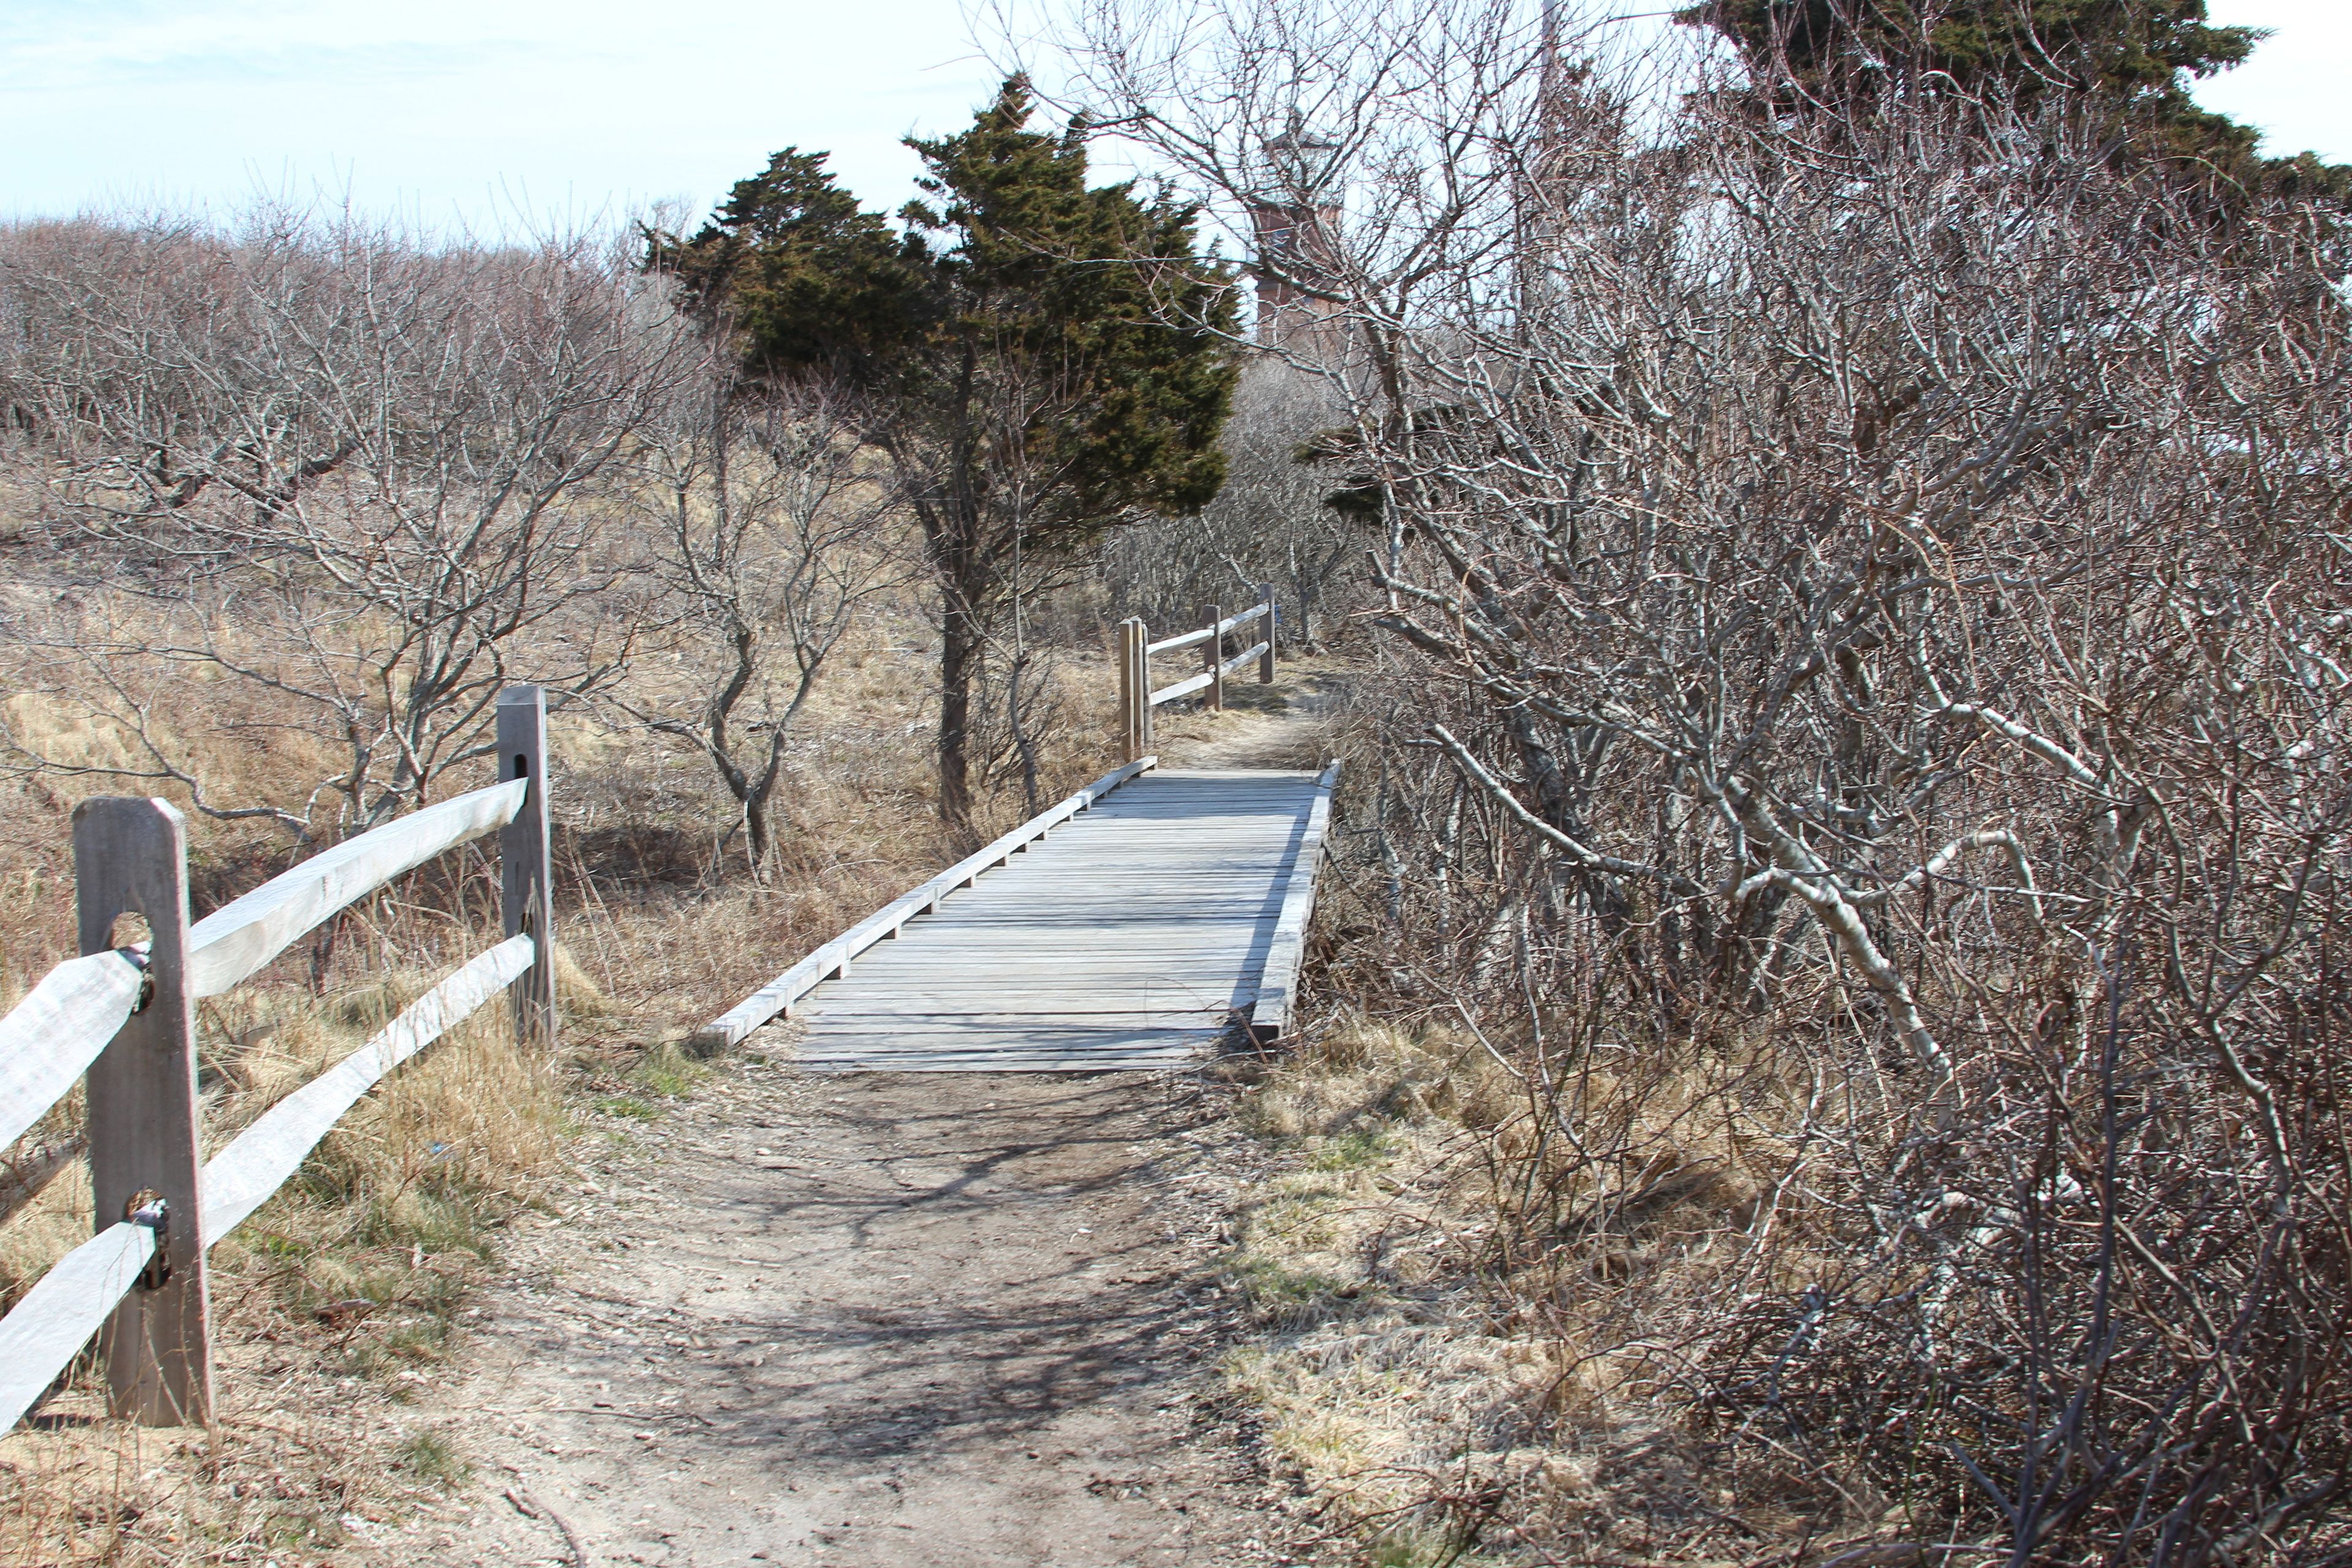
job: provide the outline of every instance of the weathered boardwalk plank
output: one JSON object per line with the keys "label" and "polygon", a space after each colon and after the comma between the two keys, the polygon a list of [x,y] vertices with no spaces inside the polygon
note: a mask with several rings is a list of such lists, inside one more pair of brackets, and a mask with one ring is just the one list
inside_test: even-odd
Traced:
{"label": "weathered boardwalk plank", "polygon": [[1236,1032],[1257,996],[1318,788],[1313,772],[1172,771],[1146,773],[901,929],[897,938],[872,947],[797,1007],[799,1063],[812,1070],[1075,1071],[1181,1066]]}

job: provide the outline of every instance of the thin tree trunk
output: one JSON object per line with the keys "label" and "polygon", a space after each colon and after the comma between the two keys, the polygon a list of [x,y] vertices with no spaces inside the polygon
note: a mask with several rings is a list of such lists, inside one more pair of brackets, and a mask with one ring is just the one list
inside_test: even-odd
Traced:
{"label": "thin tree trunk", "polygon": [[1033,816],[1041,809],[1039,798],[1039,773],[1034,740],[1024,720],[1022,699],[1022,683],[1026,674],[1030,658],[1025,649],[1015,656],[1009,682],[1008,721],[1021,765],[1026,813]]}
{"label": "thin tree trunk", "polygon": [[765,883],[772,839],[766,793],[762,791],[742,804],[751,860],[755,881]]}
{"label": "thin tree trunk", "polygon": [[971,826],[971,804],[968,752],[973,671],[979,652],[979,639],[970,614],[951,606],[943,619],[940,671],[940,702],[938,742],[940,809],[942,820],[953,830],[965,833]]}

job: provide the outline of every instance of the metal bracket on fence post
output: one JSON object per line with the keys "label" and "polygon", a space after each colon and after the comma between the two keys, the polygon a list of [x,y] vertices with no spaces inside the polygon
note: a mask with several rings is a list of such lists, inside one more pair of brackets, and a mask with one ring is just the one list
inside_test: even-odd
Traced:
{"label": "metal bracket on fence post", "polygon": [[524,802],[513,819],[501,829],[499,842],[504,932],[509,937],[527,931],[535,939],[532,967],[510,985],[509,994],[519,1044],[551,1049],[556,1040],[554,971],[556,933],[551,907],[551,861],[546,761],[548,753],[544,692],[534,685],[504,689],[497,702],[497,737],[499,780],[529,779]]}
{"label": "metal bracket on fence post", "polygon": [[106,797],[86,800],[74,810],[73,826],[80,952],[89,954],[113,950],[117,917],[137,912],[149,925],[146,978],[152,995],[123,1026],[87,1071],[88,1135],[96,1225],[101,1232],[136,1208],[179,1216],[179,1224],[157,1226],[155,1262],[142,1278],[153,1283],[125,1297],[100,1334],[111,1413],[152,1426],[210,1423],[212,1412],[208,1286],[204,1256],[197,1062],[189,977],[189,913],[184,818],[161,799]]}
{"label": "metal bracket on fence post", "polygon": [[1262,636],[1265,648],[1260,662],[1260,684],[1272,684],[1276,682],[1276,638],[1278,625],[1278,605],[1274,584],[1261,584],[1260,599],[1265,609]]}
{"label": "metal bracket on fence post", "polygon": [[139,1279],[139,1288],[148,1290],[159,1289],[168,1282],[172,1274],[169,1247],[169,1205],[163,1195],[153,1189],[144,1189],[125,1200],[123,1220],[154,1231],[157,1244]]}
{"label": "metal bracket on fence post", "polygon": [[1211,711],[1221,711],[1223,706],[1223,694],[1222,650],[1223,639],[1218,629],[1223,621],[1222,606],[1212,604],[1205,608],[1206,626],[1209,634],[1203,652],[1205,672],[1209,675],[1206,705]]}

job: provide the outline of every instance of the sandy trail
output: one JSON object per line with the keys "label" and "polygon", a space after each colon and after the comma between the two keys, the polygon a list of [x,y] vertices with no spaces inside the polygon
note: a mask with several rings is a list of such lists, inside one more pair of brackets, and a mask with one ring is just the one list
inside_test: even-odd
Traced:
{"label": "sandy trail", "polygon": [[580,1207],[513,1245],[495,1311],[476,1332],[474,1368],[436,1418],[455,1430],[485,1483],[469,1519],[446,1521],[418,1541],[424,1561],[568,1561],[567,1526],[589,1563],[916,1565],[1253,1563],[1288,1560],[1259,1544],[1279,1531],[1257,1464],[1215,1395],[1213,1367],[1231,1318],[1212,1268],[1236,1153],[1217,1092],[1176,1075],[807,1078],[751,1058],[729,1064],[648,1135],[590,1165]]}
{"label": "sandy trail", "polygon": [[[443,1517],[410,1525],[386,1554],[412,1562],[845,1564],[845,1568],[1071,1568],[1287,1563],[1290,1528],[1237,1415],[1220,1403],[1215,1362],[1237,1330],[1236,1305],[1214,1272],[1234,1187],[1254,1159],[1213,1082],[1192,1074],[804,1076],[769,1058],[758,1035],[655,1123],[608,1137],[583,1158],[578,1205],[515,1237],[469,1332],[467,1369],[425,1415],[475,1467],[475,1479]],[[1181,721],[1160,748],[1171,765],[1296,766],[1314,763],[1328,702],[1302,681],[1299,702]]]}

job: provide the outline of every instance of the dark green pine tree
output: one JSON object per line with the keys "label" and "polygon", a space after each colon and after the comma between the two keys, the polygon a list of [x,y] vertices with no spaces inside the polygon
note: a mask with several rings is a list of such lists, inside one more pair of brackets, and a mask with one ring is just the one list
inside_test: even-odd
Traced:
{"label": "dark green pine tree", "polygon": [[974,692],[985,643],[1020,563],[1066,559],[1125,520],[1198,510],[1216,494],[1224,474],[1218,441],[1237,371],[1229,348],[1237,320],[1233,274],[1199,251],[1196,208],[1123,184],[1090,188],[1082,126],[1057,135],[1028,129],[1034,105],[1027,81],[1014,77],[959,135],[908,142],[924,159],[923,199],[905,207],[902,235],[838,189],[816,156],[782,153],[689,242],[652,236],[655,262],[680,277],[687,308],[736,335],[747,369],[761,376],[828,373],[858,386],[874,403],[870,438],[895,464],[920,527],[943,608],[938,752],[940,813],[953,826],[969,826]]}
{"label": "dark green pine tree", "polygon": [[647,266],[678,279],[680,307],[708,331],[731,333],[752,376],[787,376],[822,372],[858,382],[873,379],[877,364],[903,351],[915,334],[923,301],[919,251],[900,239],[882,216],[862,210],[854,195],[839,188],[825,167],[826,154],[788,148],[773,155],[762,174],[736,183],[728,200],[689,241],[660,231],[647,231]]}
{"label": "dark green pine tree", "polygon": [[1679,21],[1717,30],[1740,50],[1759,84],[1788,82],[1816,101],[1850,101],[1892,80],[1934,71],[1967,88],[1998,84],[2027,101],[2051,92],[2077,92],[2106,105],[2140,131],[2140,144],[2179,166],[2252,190],[2343,199],[2352,195],[2352,167],[2326,164],[2309,153],[2277,159],[2260,156],[2256,131],[2197,106],[2187,84],[2241,64],[2264,35],[2259,28],[2210,26],[2202,0],[1706,0],[1680,13]]}

